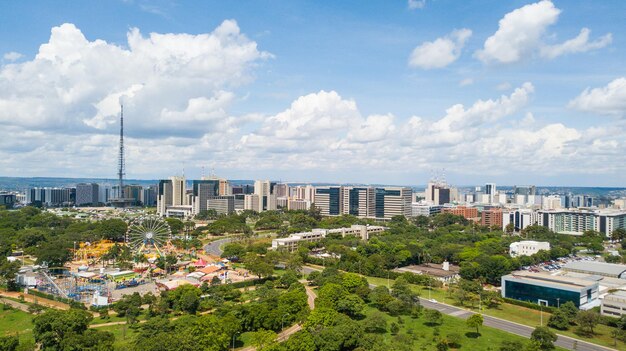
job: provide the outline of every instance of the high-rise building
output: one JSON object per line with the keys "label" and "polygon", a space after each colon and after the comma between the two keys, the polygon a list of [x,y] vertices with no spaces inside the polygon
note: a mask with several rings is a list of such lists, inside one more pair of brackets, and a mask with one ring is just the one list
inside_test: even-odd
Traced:
{"label": "high-rise building", "polygon": [[210,196],[207,201],[207,208],[215,210],[219,214],[232,214],[235,210],[235,195],[226,195],[224,196]]}
{"label": "high-rise building", "polygon": [[410,217],[412,214],[411,205],[412,189],[407,187],[384,187],[384,188],[375,188],[375,218],[384,219],[390,219],[395,216],[401,216]]}
{"label": "high-rise building", "polygon": [[76,185],[76,200],[75,204],[78,206],[97,206],[99,202],[99,185],[95,183],[80,183]]}
{"label": "high-rise building", "polygon": [[0,208],[11,209],[14,205],[16,201],[16,196],[17,195],[4,192],[0,194]]}
{"label": "high-rise building", "polygon": [[271,210],[277,210],[276,200],[276,196],[275,189],[276,183],[272,182],[268,180],[256,180],[254,186],[254,194],[259,197],[258,201],[259,201],[257,212],[261,212]]}
{"label": "high-rise building", "polygon": [[288,197],[289,195],[290,188],[288,184],[280,183],[278,184],[276,184],[274,188],[274,191],[277,197]]}
{"label": "high-rise building", "polygon": [[626,229],[626,211],[616,210],[601,210],[579,209],[570,209],[568,210],[547,210],[538,212],[540,224],[555,232],[565,234],[581,235],[586,231],[591,230],[599,232],[606,236],[610,236],[614,230],[619,228]]}
{"label": "high-rise building", "polygon": [[186,186],[186,181],[184,177],[179,177],[175,176],[168,179],[159,181],[157,201],[157,213],[162,216],[167,215],[167,208],[173,206],[184,206],[188,205]]}
{"label": "high-rise building", "polygon": [[374,188],[370,187],[343,187],[343,196],[341,212],[343,214],[348,214],[359,217],[374,217],[376,209],[376,192]]}
{"label": "high-rise building", "polygon": [[151,186],[143,188],[140,200],[144,207],[145,206],[151,207],[156,205],[157,203],[157,198],[158,186],[154,185],[151,185]]}
{"label": "high-rise building", "polygon": [[485,186],[485,194],[489,195],[488,196],[488,203],[494,203],[495,196],[497,191],[495,183],[487,183]]}
{"label": "high-rise building", "polygon": [[443,205],[451,202],[451,189],[447,185],[438,183],[430,182],[428,184],[425,192],[426,196],[426,201],[427,201],[436,205]]}
{"label": "high-rise building", "polygon": [[26,199],[27,203],[37,206],[55,207],[62,206],[69,206],[74,205],[76,193],[76,188],[52,188],[48,187],[42,188],[34,187],[26,190]]}
{"label": "high-rise building", "polygon": [[314,202],[315,206],[319,209],[322,216],[337,216],[341,215],[342,211],[343,199],[343,188],[340,186],[326,186],[322,187],[316,187],[315,192],[315,197]]}
{"label": "high-rise building", "polygon": [[498,208],[492,208],[490,209],[486,209],[482,211],[481,216],[481,225],[489,227],[498,226],[496,227],[502,228],[502,219],[503,221],[502,209]]}
{"label": "high-rise building", "polygon": [[193,180],[192,185],[192,199],[191,204],[193,207],[193,212],[197,214],[208,209],[207,200],[212,197],[220,196],[220,189],[221,181],[217,179],[204,179],[202,180]]}

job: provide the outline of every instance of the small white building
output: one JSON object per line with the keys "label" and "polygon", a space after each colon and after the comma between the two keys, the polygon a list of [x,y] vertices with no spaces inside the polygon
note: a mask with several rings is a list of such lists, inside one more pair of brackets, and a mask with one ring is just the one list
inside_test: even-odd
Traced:
{"label": "small white building", "polygon": [[601,299],[601,314],[619,318],[620,317],[626,314],[626,291],[622,290],[607,295]]}
{"label": "small white building", "polygon": [[526,241],[521,241],[519,242],[515,242],[510,244],[509,253],[511,257],[526,256],[530,256],[537,253],[542,250],[550,251],[550,242]]}

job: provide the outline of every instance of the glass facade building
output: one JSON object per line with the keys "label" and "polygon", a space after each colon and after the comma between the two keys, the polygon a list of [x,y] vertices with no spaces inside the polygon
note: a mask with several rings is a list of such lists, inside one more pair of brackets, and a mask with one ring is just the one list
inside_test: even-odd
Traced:
{"label": "glass facade building", "polygon": [[502,277],[502,297],[550,306],[557,307],[561,304],[570,301],[578,308],[587,308],[592,306],[597,302],[599,285],[598,282],[566,277],[553,276],[524,272],[520,272]]}

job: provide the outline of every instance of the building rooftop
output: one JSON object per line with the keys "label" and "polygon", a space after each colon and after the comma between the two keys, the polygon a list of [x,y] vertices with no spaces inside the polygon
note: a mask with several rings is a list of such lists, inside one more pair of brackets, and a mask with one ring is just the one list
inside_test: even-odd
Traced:
{"label": "building rooftop", "polygon": [[447,277],[452,276],[458,274],[460,270],[458,266],[449,265],[449,270],[443,270],[442,265],[436,264],[424,264],[420,265],[412,265],[398,268],[394,271],[401,272],[407,272],[417,274],[424,274],[431,275],[437,277]]}
{"label": "building rooftop", "polygon": [[571,287],[586,287],[599,284],[595,282],[583,279],[559,276],[555,276],[538,273],[535,273],[523,271],[517,271],[503,277],[504,278],[515,278],[546,283],[557,286],[573,288]]}
{"label": "building rooftop", "polygon": [[614,264],[602,262],[588,261],[572,261],[564,266],[562,270],[575,270],[596,273],[603,275],[619,276],[625,272],[626,272],[626,265],[618,264]]}

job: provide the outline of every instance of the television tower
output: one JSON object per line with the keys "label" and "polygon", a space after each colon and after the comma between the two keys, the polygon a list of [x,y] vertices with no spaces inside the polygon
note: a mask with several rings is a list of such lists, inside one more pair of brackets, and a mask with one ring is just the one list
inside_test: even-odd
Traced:
{"label": "television tower", "polygon": [[124,184],[125,169],[124,150],[124,135],[123,112],[123,105],[120,105],[120,139],[119,144],[118,167],[118,192],[116,198],[111,199],[111,204],[115,207],[125,207],[132,206],[134,202],[134,199],[127,197],[125,193]]}
{"label": "television tower", "polygon": [[124,136],[123,113],[123,104],[121,105],[120,122],[120,134],[119,149],[118,164],[119,194],[119,198],[125,198],[124,189],[124,177],[125,173],[124,170],[125,166],[124,157]]}

